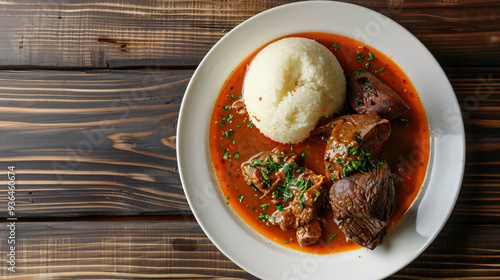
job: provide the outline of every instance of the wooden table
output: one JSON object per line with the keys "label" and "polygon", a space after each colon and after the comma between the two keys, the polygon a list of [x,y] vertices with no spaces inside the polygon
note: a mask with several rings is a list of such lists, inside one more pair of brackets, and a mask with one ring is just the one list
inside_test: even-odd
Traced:
{"label": "wooden table", "polygon": [[[0,170],[3,177],[0,199],[0,279],[131,278],[176,278],[191,279],[222,278],[255,279],[219,252],[202,231],[193,217],[184,195],[177,171],[175,138],[178,113],[185,89],[195,69],[208,50],[226,33],[238,24],[261,11],[293,1],[277,0],[233,1],[171,1],[131,0],[89,1],[49,0],[42,4],[26,0],[0,1]],[[472,0],[408,1],[371,0],[367,1],[350,1],[386,14],[409,30],[426,45],[444,68],[453,86],[463,113],[467,140],[467,163],[461,193],[451,217],[438,237],[422,255],[389,279],[457,278],[462,279],[500,279],[500,1]],[[15,209],[8,215],[8,166],[15,166]],[[15,240],[15,273],[8,271],[10,248],[9,240]],[[10,231],[11,222],[15,222],[15,230]]]}

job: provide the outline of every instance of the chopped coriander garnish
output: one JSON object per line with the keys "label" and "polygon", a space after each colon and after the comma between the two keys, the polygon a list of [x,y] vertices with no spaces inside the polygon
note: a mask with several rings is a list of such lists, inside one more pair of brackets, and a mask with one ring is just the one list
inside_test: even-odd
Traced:
{"label": "chopped coriander garnish", "polygon": [[314,199],[314,203],[316,201],[321,194],[321,192],[317,191],[316,193],[316,197]]}
{"label": "chopped coriander garnish", "polygon": [[366,63],[365,66],[367,70],[371,65],[371,63]]}
{"label": "chopped coriander garnish", "polygon": [[257,208],[253,207],[252,206],[252,210],[255,210]]}
{"label": "chopped coriander garnish", "polygon": [[283,205],[277,205],[276,207],[279,212],[285,211],[284,210],[285,206]]}
{"label": "chopped coriander garnish", "polygon": [[231,106],[227,105],[229,106],[224,106],[223,109],[225,111],[229,110]]}
{"label": "chopped coriander garnish", "polygon": [[377,73],[385,70],[383,69],[385,68],[381,68],[381,69],[371,71],[374,73]]}
{"label": "chopped coriander garnish", "polygon": [[229,156],[229,149],[226,149],[224,155],[223,154],[223,159],[226,160]]}
{"label": "chopped coriander garnish", "polygon": [[230,98],[228,99],[232,101],[236,99],[236,96],[233,94],[231,94]]}
{"label": "chopped coriander garnish", "polygon": [[362,62],[365,57],[365,56],[360,53],[360,51],[357,51],[357,62],[360,63]]}
{"label": "chopped coriander garnish", "polygon": [[327,166],[327,169],[330,169],[332,165],[330,162]]}
{"label": "chopped coriander garnish", "polygon": [[231,128],[230,130],[222,134],[223,136],[227,138],[227,137],[231,136],[234,132]]}
{"label": "chopped coriander garnish", "polygon": [[293,150],[293,146],[294,147],[292,143],[291,145],[291,150]]}
{"label": "chopped coriander garnish", "polygon": [[307,154],[306,153],[302,153],[301,156],[302,158],[306,158],[307,156]]}
{"label": "chopped coriander garnish", "polygon": [[375,55],[371,52],[369,52],[368,56],[370,56],[366,59],[369,61],[373,61],[377,59],[376,58]]}
{"label": "chopped coriander garnish", "polygon": [[285,240],[284,243],[287,244],[289,243],[288,240]]}
{"label": "chopped coriander garnish", "polygon": [[226,117],[224,117],[223,116],[222,121],[221,120],[218,124],[220,127],[224,126],[225,123],[230,120],[233,116],[234,115],[230,114]]}
{"label": "chopped coriander garnish", "polygon": [[361,138],[357,132],[355,132],[355,140],[359,143],[361,143],[365,140]]}
{"label": "chopped coriander garnish", "polygon": [[240,195],[238,200],[240,201],[238,202],[242,202],[242,201],[244,197],[244,195]]}
{"label": "chopped coriander garnish", "polygon": [[336,183],[335,177],[332,173],[331,177],[331,181],[334,183]]}
{"label": "chopped coriander garnish", "polygon": [[239,159],[240,157],[239,152],[236,152],[234,156],[234,158]]}
{"label": "chopped coriander garnish", "polygon": [[333,238],[337,236],[337,234],[332,234],[329,238],[325,243],[327,243],[333,239]]}
{"label": "chopped coriander garnish", "polygon": [[228,200],[231,198],[228,196],[225,198]]}
{"label": "chopped coriander garnish", "polygon": [[253,126],[253,122],[250,122],[247,126],[250,128],[254,127]]}
{"label": "chopped coriander garnish", "polygon": [[263,204],[259,206],[264,210],[266,210],[269,206],[269,204]]}
{"label": "chopped coriander garnish", "polygon": [[298,168],[300,169],[296,169],[295,172],[297,173],[301,173],[305,171],[305,169],[303,168]]}
{"label": "chopped coriander garnish", "polygon": [[378,161],[378,165],[383,165],[384,163],[384,161]]}
{"label": "chopped coriander garnish", "polygon": [[242,95],[240,93],[239,98],[242,98]]}
{"label": "chopped coriander garnish", "polygon": [[232,143],[234,146],[235,142],[235,139],[232,139],[231,141],[231,145]]}
{"label": "chopped coriander garnish", "polygon": [[366,69],[364,68],[360,68],[357,72],[358,75],[360,75],[366,71]]}
{"label": "chopped coriander garnish", "polygon": [[333,50],[337,51],[339,47],[336,43],[333,43],[329,42],[329,46],[330,45],[335,49]]}
{"label": "chopped coriander garnish", "polygon": [[284,155],[281,153],[275,155],[277,156],[275,157],[279,158],[283,158]]}

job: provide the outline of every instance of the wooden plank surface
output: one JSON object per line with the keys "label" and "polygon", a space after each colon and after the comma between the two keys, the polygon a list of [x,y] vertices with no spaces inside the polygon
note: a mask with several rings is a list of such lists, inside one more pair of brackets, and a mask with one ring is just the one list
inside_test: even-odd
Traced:
{"label": "wooden plank surface", "polygon": [[[16,212],[19,217],[94,215],[135,215],[149,213],[164,214],[188,210],[188,206],[184,196],[177,171],[175,147],[176,124],[181,100],[193,71],[177,70],[173,71],[0,71],[0,132],[2,136],[0,148],[2,168],[0,173],[6,174],[8,166],[16,166],[16,179],[18,208]],[[6,197],[2,196],[0,203],[7,204]],[[6,212],[2,211],[0,215],[5,216]]]}
{"label": "wooden plank surface", "polygon": [[[17,175],[17,217],[64,217],[106,215],[179,214],[189,210],[178,178],[175,148],[176,123],[180,104],[186,86],[192,74],[192,70],[148,71],[125,71],[96,70],[92,71],[0,71],[0,152],[3,156],[0,160],[4,166],[15,165]],[[500,177],[498,173],[500,150],[500,97],[500,71],[496,68],[446,68],[448,75],[455,90],[465,118],[467,137],[467,165],[462,191],[456,206],[454,219],[467,220],[473,219],[479,222],[500,222]],[[0,196],[0,205],[6,205],[8,197]],[[0,218],[8,214],[0,211]],[[0,173],[6,174],[6,167]]]}
{"label": "wooden plank surface", "polygon": [[[24,0],[14,1],[0,1],[0,67],[70,67],[111,68],[155,65],[170,66],[196,66],[212,46],[226,33],[240,23],[258,13],[270,8],[295,1],[285,0],[229,1],[193,1],[113,0],[104,2],[59,0],[37,1]],[[381,0],[361,1],[351,0],[346,2],[356,3],[383,13],[405,27],[424,43],[444,66],[500,66],[500,1],[473,0],[453,1],[448,0],[432,1],[391,1]]]}
{"label": "wooden plank surface", "polygon": [[[17,222],[15,232],[16,273],[6,274],[7,262],[0,262],[0,279],[27,279],[27,277],[46,279],[106,279],[114,278],[125,279],[139,278],[144,279],[156,278],[193,279],[223,278],[228,276],[232,279],[256,279],[233,263],[220,252],[204,234],[196,222],[189,221],[138,222],[134,221],[122,222]],[[500,275],[500,226],[465,226],[447,225],[427,250],[411,264],[388,279],[426,279],[430,278],[467,279],[493,279]],[[0,236],[8,236],[10,231],[4,223],[0,223]],[[8,243],[0,242],[1,253],[9,252]]]}

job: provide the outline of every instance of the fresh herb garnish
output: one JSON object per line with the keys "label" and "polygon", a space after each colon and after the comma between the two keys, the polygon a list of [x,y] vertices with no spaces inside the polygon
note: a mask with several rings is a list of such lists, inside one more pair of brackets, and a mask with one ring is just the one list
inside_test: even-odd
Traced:
{"label": "fresh herb garnish", "polygon": [[230,120],[233,116],[234,115],[230,114],[226,117],[224,117],[223,116],[222,121],[221,120],[218,124],[220,127],[224,126],[225,123]]}
{"label": "fresh herb garnish", "polygon": [[362,62],[365,57],[365,56],[360,53],[360,51],[357,51],[357,62],[360,63]]}
{"label": "fresh herb garnish", "polygon": [[236,152],[234,156],[234,158],[239,159],[240,157],[239,152]]}
{"label": "fresh herb garnish", "polygon": [[279,212],[285,211],[284,210],[285,206],[283,205],[277,205],[276,207]]}
{"label": "fresh herb garnish", "polygon": [[229,110],[231,106],[227,105],[229,106],[224,106],[223,109],[225,111]]}
{"label": "fresh herb garnish", "polygon": [[361,138],[357,132],[355,132],[355,140],[360,144],[365,140]]}
{"label": "fresh herb garnish", "polygon": [[238,200],[240,201],[238,202],[242,202],[242,201],[244,197],[244,195],[240,195]]}
{"label": "fresh herb garnish", "polygon": [[317,191],[316,193],[316,197],[314,199],[314,203],[316,201],[321,194],[321,192]]}
{"label": "fresh herb garnish", "polygon": [[252,128],[254,124],[251,122],[247,125],[247,127]]}
{"label": "fresh herb garnish", "polygon": [[307,154],[306,153],[302,153],[301,156],[302,158],[306,158],[307,156]]}
{"label": "fresh herb garnish", "polygon": [[269,204],[263,204],[259,206],[264,210],[266,210],[269,206]]}
{"label": "fresh herb garnish", "polygon": [[224,155],[223,154],[223,159],[226,160],[229,156],[229,149],[226,149]]}
{"label": "fresh herb garnish", "polygon": [[360,75],[366,71],[366,69],[364,68],[360,68],[357,72],[358,75]]}
{"label": "fresh herb garnish", "polygon": [[333,43],[329,42],[329,46],[330,44],[336,52],[337,51],[339,47],[336,43]]}
{"label": "fresh herb garnish", "polygon": [[222,134],[223,136],[227,138],[227,137],[231,136],[234,132],[231,128],[230,130]]}
{"label": "fresh herb garnish", "polygon": [[329,238],[325,243],[327,243],[333,239],[333,238],[337,236],[337,234],[332,234]]}
{"label": "fresh herb garnish", "polygon": [[375,61],[376,59],[375,55],[371,52],[369,52],[368,55],[369,57],[366,59],[369,61]]}
{"label": "fresh herb garnish", "polygon": [[385,68],[381,68],[381,69],[371,71],[374,73],[377,73],[385,70],[383,69]]}

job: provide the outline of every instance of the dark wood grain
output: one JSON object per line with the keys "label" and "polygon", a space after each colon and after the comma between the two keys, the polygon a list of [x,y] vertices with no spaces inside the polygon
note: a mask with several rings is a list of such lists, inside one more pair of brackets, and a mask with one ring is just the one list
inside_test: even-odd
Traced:
{"label": "dark wood grain", "polygon": [[[2,71],[0,75],[0,123],[1,143],[0,147],[2,174],[7,174],[7,166],[16,166],[16,173],[18,217],[98,215],[133,215],[149,213],[166,214],[172,212],[178,213],[189,209],[183,193],[177,171],[175,144],[176,124],[181,100],[192,71],[39,71]],[[0,201],[5,206],[8,200],[3,195]]]}
{"label": "dark wood grain", "polygon": [[[73,67],[108,68],[160,65],[164,66],[197,65],[212,46],[226,33],[240,23],[254,15],[267,9],[296,1],[286,0],[233,1],[126,1],[116,0],[104,2],[80,1],[61,1],[51,0],[42,2],[24,0],[14,2],[0,1],[0,67]],[[353,0],[348,2],[359,4],[385,14],[408,29],[428,47],[443,66],[500,66],[500,2],[476,0],[452,1],[448,0],[432,1],[390,1],[382,0],[360,1]]]}
{"label": "dark wood grain", "polygon": [[[163,222],[118,222],[48,222],[30,223],[18,222],[16,228],[16,273],[7,274],[5,261],[0,266],[1,279],[25,279],[29,277],[48,279],[68,279],[117,278],[124,279],[139,278],[143,279],[150,278],[201,279],[230,277],[234,279],[256,279],[226,258],[210,241],[195,221]],[[424,279],[431,278],[476,279],[494,279],[500,275],[500,253],[500,226],[445,226],[438,237],[424,253],[408,266],[388,279]],[[9,234],[6,223],[0,223],[0,235],[5,237]],[[8,252],[6,242],[0,242],[1,252]]]}
{"label": "dark wood grain", "polygon": [[[4,166],[15,165],[18,174],[17,183],[18,217],[70,217],[74,216],[164,214],[189,214],[189,207],[185,199],[177,172],[175,145],[176,122],[181,100],[192,71],[112,71],[0,71],[0,107],[1,161]],[[500,153],[500,112],[500,71],[496,68],[446,68],[447,73],[455,90],[465,118],[467,137],[467,165],[462,190],[454,212],[453,220],[464,222],[500,223],[500,177],[498,173]],[[6,205],[8,197],[0,196],[0,205]],[[8,213],[0,212],[0,216],[5,217]],[[6,167],[0,173],[6,174]]]}

